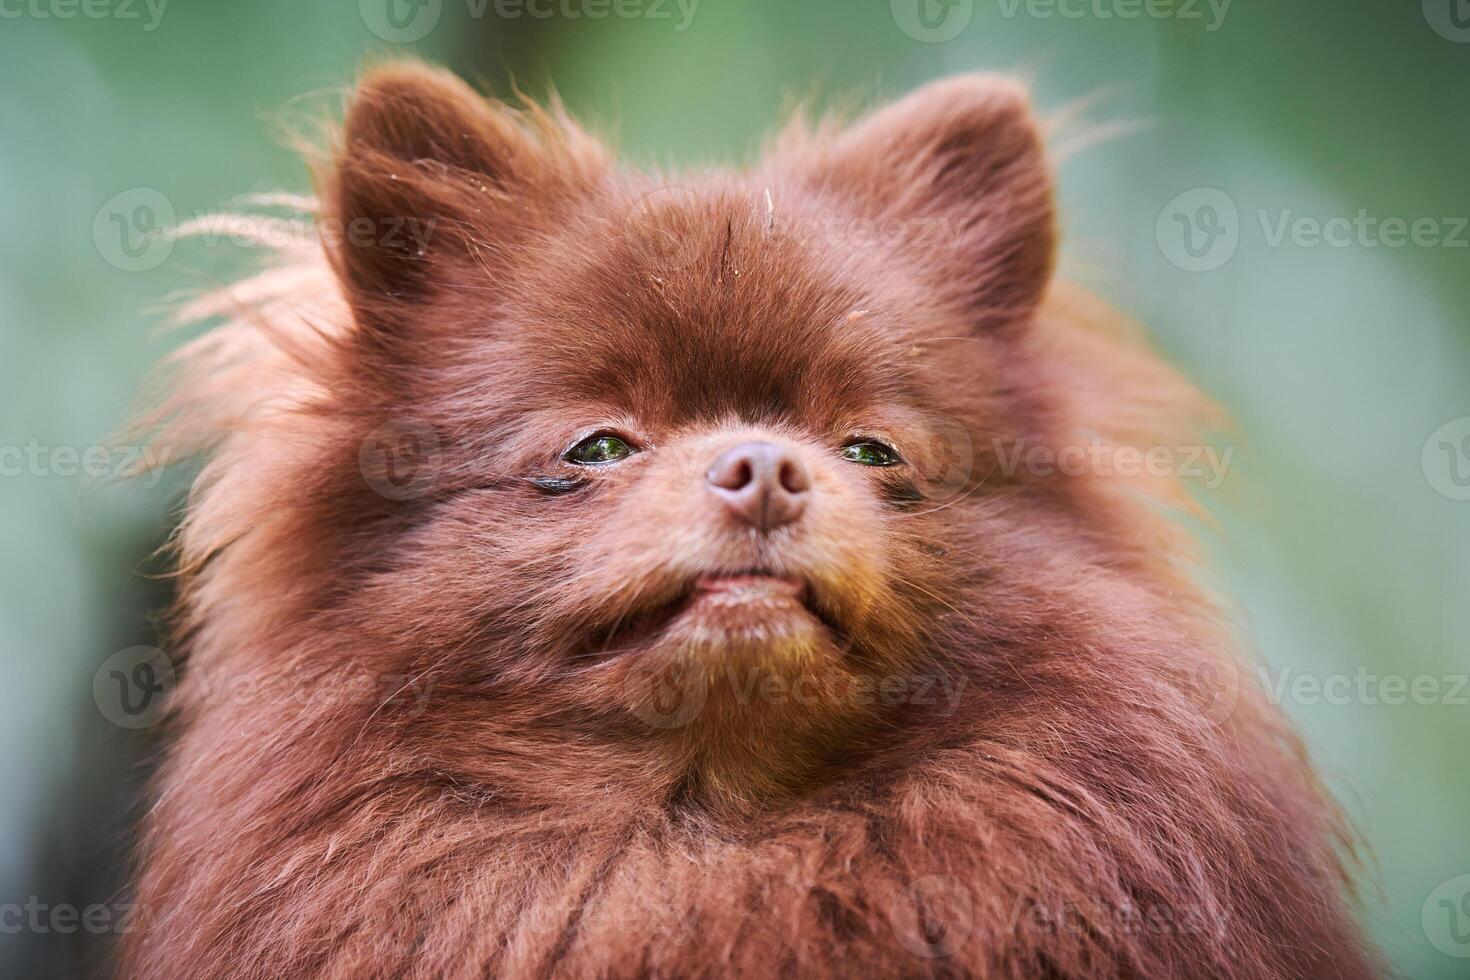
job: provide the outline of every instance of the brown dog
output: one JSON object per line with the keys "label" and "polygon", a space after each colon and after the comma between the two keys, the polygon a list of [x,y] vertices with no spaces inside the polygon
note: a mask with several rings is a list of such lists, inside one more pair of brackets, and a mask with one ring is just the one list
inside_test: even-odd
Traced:
{"label": "brown dog", "polygon": [[792,126],[750,172],[690,175],[673,184],[614,169],[605,149],[554,109],[509,109],[423,66],[374,70],[359,86],[321,180],[315,239],[285,246],[274,269],[186,312],[233,317],[184,351],[162,438],[208,455],[178,540],[183,588],[177,650],[190,658],[175,700],[177,732],[144,827],[136,889],[143,928],[124,937],[122,974],[135,977],[830,976],[1359,978],[1379,969],[1355,927],[1337,820],[1294,739],[1236,666],[1228,636],[1188,573],[1189,544],[1160,511],[1188,500],[1174,477],[1101,464],[1097,453],[1181,444],[1205,406],[1093,302],[1052,282],[1056,222],[1049,168],[1023,90],[1003,79],[957,76],[847,125]]}

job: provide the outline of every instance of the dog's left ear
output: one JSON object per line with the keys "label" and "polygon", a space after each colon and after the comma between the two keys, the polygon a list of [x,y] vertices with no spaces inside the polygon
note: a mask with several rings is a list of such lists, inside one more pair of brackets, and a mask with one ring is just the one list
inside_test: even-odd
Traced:
{"label": "dog's left ear", "polygon": [[608,169],[607,155],[600,144],[577,128],[557,106],[514,108],[481,96],[449,72],[414,63],[384,65],[369,72],[354,90],[335,154],[319,176],[331,237],[327,249],[364,337],[392,338],[411,318],[408,314],[432,294],[452,293],[471,269],[479,291],[506,271],[512,254],[522,242],[556,225],[571,202],[587,194]]}
{"label": "dog's left ear", "polygon": [[1056,240],[1053,183],[1038,126],[1023,85],[1000,76],[964,75],[932,83],[862,119],[807,156],[798,169],[807,181],[907,245],[932,276],[933,288],[962,306],[978,329],[990,329],[1029,319],[1050,280],[1055,260]]}

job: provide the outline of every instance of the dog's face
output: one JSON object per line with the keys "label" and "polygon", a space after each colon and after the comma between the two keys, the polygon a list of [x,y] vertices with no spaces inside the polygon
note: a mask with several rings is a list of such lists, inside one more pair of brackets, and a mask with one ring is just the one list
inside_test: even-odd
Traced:
{"label": "dog's face", "polygon": [[1020,336],[1048,278],[1052,250],[1049,182],[1025,103],[1004,83],[969,78],[931,87],[844,132],[775,151],[767,165],[742,178],[702,177],[671,185],[611,171],[600,148],[555,116],[516,117],[442,77],[417,70],[376,74],[359,90],[325,188],[330,211],[350,233],[333,255],[356,321],[340,352],[366,441],[404,436],[422,452],[409,483],[394,483],[396,455],[350,452],[354,473],[332,491],[361,501],[338,543],[344,567],[369,566],[361,601],[409,661],[390,667],[436,674],[426,710],[465,720],[491,689],[537,706],[525,719],[576,740],[624,741],[734,797],[795,784],[900,718],[911,693],[954,684],[961,670],[946,660],[952,610],[978,573],[961,541],[969,499],[994,470],[980,433],[1023,431],[1043,409],[1029,386]]}

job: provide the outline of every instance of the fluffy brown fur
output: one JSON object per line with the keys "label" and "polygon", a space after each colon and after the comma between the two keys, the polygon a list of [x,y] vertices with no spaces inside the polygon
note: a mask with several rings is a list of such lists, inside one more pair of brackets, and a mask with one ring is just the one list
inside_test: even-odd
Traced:
{"label": "fluffy brown fur", "polygon": [[[175,701],[177,731],[144,826],[136,886],[143,928],[125,937],[120,972],[129,977],[590,976],[1367,977],[1377,970],[1354,925],[1336,818],[1284,723],[1242,677],[1216,613],[1190,579],[1188,542],[1163,513],[1186,500],[1176,480],[1037,473],[1004,464],[1014,447],[1178,445],[1208,409],[1098,304],[1052,281],[1055,228],[1050,170],[1023,90],[1002,78],[966,76],[936,82],[849,125],[792,126],[749,172],[696,174],[671,182],[614,170],[608,152],[556,110],[486,102],[447,74],[410,64],[368,73],[320,177],[322,241],[286,246],[271,272],[194,304],[186,317],[229,319],[182,352],[162,438],[207,455],[178,538],[183,594],[176,652],[189,658]],[[753,438],[779,445],[811,478],[801,518],[766,533],[735,521],[704,481],[716,455]],[[720,606],[695,583],[751,571],[801,584],[804,600]],[[561,453],[594,431],[615,431],[641,451],[616,465],[576,467]],[[839,456],[853,438],[883,439],[905,462],[878,469]]]}

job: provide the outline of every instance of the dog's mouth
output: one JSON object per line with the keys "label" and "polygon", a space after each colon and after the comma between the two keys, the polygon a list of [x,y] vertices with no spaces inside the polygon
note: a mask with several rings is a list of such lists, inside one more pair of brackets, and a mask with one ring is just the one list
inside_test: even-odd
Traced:
{"label": "dog's mouth", "polygon": [[589,637],[588,654],[611,658],[648,648],[659,636],[676,633],[705,647],[718,647],[722,642],[750,644],[821,629],[837,644],[845,636],[836,618],[806,579],[757,568],[738,572],[704,574],[690,580],[669,599],[620,618]]}
{"label": "dog's mouth", "polygon": [[701,576],[694,581],[692,598],[696,601],[727,608],[759,607],[804,604],[807,588],[805,581],[795,577],[782,577],[759,571],[741,574]]}

